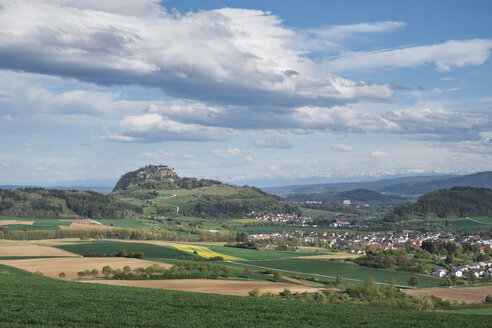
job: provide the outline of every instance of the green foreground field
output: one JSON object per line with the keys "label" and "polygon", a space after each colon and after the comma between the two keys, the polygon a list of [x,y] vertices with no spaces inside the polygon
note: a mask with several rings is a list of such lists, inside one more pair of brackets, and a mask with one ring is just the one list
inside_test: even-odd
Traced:
{"label": "green foreground field", "polygon": [[350,263],[343,263],[326,260],[316,259],[292,259],[286,259],[263,261],[249,261],[244,265],[249,265],[257,269],[266,267],[278,270],[282,270],[286,273],[293,272],[299,272],[302,274],[309,274],[319,278],[321,280],[330,280],[339,275],[343,278],[344,283],[351,283],[357,286],[362,285],[367,277],[373,277],[378,284],[386,284],[392,279],[396,280],[397,285],[404,287],[410,287],[408,283],[411,276],[419,277],[420,283],[419,287],[429,287],[444,285],[444,280],[430,276],[414,273],[371,268]]}
{"label": "green foreground field", "polygon": [[258,298],[227,296],[137,288],[88,284],[33,276],[20,270],[0,266],[0,327],[187,327],[376,327],[421,327],[425,328],[454,327],[490,327],[490,321],[484,319],[483,315],[443,312],[426,312],[321,304]]}
{"label": "green foreground field", "polygon": [[[244,261],[218,261],[222,265],[226,265],[233,270],[233,277],[240,278],[246,278],[243,273],[244,268],[249,266],[257,272],[261,272],[267,269],[279,270],[288,275],[298,272],[305,276],[317,277],[321,280],[334,280],[338,275],[344,279],[344,283],[351,283],[357,286],[361,286],[367,277],[373,277],[377,283],[386,284],[394,278],[399,286],[409,288],[408,282],[411,276],[416,276],[420,281],[420,287],[431,287],[444,285],[445,281],[435,277],[414,273],[372,268],[349,263],[344,263],[322,259],[299,259],[295,257],[322,254],[321,252],[265,251],[206,245],[206,247],[215,252],[244,259]],[[191,254],[177,249],[171,246],[161,246],[140,242],[92,241],[94,242],[79,242],[75,244],[55,246],[61,249],[78,254],[97,253],[114,254],[123,248],[129,252],[139,251],[144,253],[144,258],[154,260],[171,263],[178,259],[189,258]],[[262,274],[255,274],[252,280],[269,280]]]}

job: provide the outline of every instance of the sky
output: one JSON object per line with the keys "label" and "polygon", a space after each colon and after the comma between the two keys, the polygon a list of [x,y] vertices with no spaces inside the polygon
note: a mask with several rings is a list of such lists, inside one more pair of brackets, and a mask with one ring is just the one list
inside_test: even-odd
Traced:
{"label": "sky", "polygon": [[461,174],[492,170],[492,1],[372,1],[140,0],[0,0],[0,184],[31,185],[112,185],[124,173],[149,164],[163,164],[173,167],[180,176],[218,179],[224,182],[262,186],[364,180],[406,175]]}

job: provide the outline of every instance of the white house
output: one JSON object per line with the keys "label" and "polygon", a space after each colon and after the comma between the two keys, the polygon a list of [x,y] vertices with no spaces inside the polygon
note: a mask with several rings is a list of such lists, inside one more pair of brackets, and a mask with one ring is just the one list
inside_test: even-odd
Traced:
{"label": "white house", "polygon": [[440,278],[446,277],[447,273],[445,269],[437,268],[435,269],[434,269],[432,274]]}
{"label": "white house", "polygon": [[452,271],[451,271],[450,275],[452,276],[459,277],[457,278],[462,277],[463,273],[462,271],[458,270],[454,270]]}

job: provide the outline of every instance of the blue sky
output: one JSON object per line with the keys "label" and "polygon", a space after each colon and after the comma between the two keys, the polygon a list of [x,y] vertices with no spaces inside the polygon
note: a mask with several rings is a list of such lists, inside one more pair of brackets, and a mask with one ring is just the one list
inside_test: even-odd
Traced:
{"label": "blue sky", "polygon": [[310,182],[364,180],[391,176],[444,173],[468,173],[492,169],[492,65],[491,61],[492,41],[491,3],[487,1],[219,1],[95,0],[2,0],[0,7],[0,184],[112,184],[124,173],[150,163],[173,166],[180,175],[213,178],[232,183],[265,186]]}

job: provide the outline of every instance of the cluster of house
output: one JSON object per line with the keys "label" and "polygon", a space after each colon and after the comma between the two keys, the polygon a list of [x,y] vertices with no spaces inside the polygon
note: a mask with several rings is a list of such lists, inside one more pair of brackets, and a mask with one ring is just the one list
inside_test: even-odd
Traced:
{"label": "cluster of house", "polygon": [[253,212],[248,216],[256,218],[256,220],[268,222],[284,223],[290,225],[298,226],[303,227],[307,227],[309,226],[316,227],[316,225],[313,225],[313,218],[304,216],[299,216],[295,213],[285,214],[276,214],[260,212],[259,213]]}
{"label": "cluster of house", "polygon": [[424,233],[410,232],[406,233],[378,232],[360,233],[356,234],[347,232],[308,231],[298,230],[297,231],[254,234],[250,236],[252,239],[261,240],[273,240],[279,238],[295,238],[300,239],[306,244],[324,244],[329,247],[339,247],[356,252],[368,249],[404,249],[407,243],[415,247],[420,247],[425,240],[435,240],[445,242],[454,242],[462,245],[467,244],[473,244],[477,243],[481,245],[480,251],[484,252],[486,247],[492,247],[492,239],[486,239],[476,235],[457,235],[449,233]]}
{"label": "cluster of house", "polygon": [[477,263],[472,263],[458,266],[451,270],[448,270],[444,268],[437,268],[433,270],[432,274],[440,278],[443,278],[449,276],[453,276],[459,278],[465,276],[469,276],[473,275],[477,278],[480,278],[492,276],[492,262],[479,262]]}

